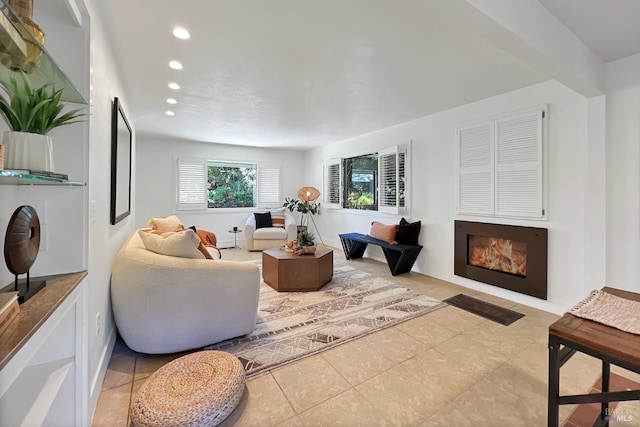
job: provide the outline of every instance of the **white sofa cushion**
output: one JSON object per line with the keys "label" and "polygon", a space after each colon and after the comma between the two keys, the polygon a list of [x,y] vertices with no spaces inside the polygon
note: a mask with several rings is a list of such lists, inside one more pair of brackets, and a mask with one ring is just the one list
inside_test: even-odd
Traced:
{"label": "white sofa cushion", "polygon": [[201,242],[200,239],[192,229],[187,229],[177,232],[167,232],[160,234],[154,233],[149,230],[139,230],[138,233],[146,249],[159,254],[177,257],[199,259],[206,258],[198,248]]}
{"label": "white sofa cushion", "polygon": [[161,218],[150,218],[148,221],[148,225],[154,230],[172,232],[180,230],[184,228],[182,221],[175,215],[165,217]]}
{"label": "white sofa cushion", "polygon": [[266,228],[261,228],[256,230],[253,234],[253,240],[286,240],[287,236],[287,231],[283,228],[271,227]]}

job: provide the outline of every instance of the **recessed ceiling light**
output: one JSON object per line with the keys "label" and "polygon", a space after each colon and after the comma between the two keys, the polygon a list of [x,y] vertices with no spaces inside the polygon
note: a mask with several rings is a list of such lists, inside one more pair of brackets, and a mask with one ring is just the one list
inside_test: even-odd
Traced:
{"label": "recessed ceiling light", "polygon": [[189,31],[182,27],[175,27],[173,31],[173,35],[177,38],[185,40],[190,38],[190,34]]}
{"label": "recessed ceiling light", "polygon": [[173,116],[176,114],[172,111],[169,110],[164,113],[169,116]]}
{"label": "recessed ceiling light", "polygon": [[168,84],[168,87],[171,89],[175,90],[179,90],[180,88],[179,84],[172,82]]}
{"label": "recessed ceiling light", "polygon": [[167,103],[172,104],[177,104],[177,101],[175,99],[171,98],[167,98]]}
{"label": "recessed ceiling light", "polygon": [[169,63],[170,68],[177,70],[181,70],[183,67],[181,63],[177,61],[173,60]]}

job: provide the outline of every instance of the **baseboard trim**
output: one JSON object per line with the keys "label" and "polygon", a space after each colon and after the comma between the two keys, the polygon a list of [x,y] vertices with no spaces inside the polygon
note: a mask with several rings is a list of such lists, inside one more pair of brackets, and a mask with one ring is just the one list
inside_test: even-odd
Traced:
{"label": "baseboard trim", "polygon": [[107,344],[103,350],[100,360],[99,368],[92,379],[91,382],[88,404],[88,412],[90,420],[90,425],[91,425],[98,401],[102,385],[104,381],[110,360],[115,345],[116,337],[116,329],[115,327],[110,330],[109,337]]}

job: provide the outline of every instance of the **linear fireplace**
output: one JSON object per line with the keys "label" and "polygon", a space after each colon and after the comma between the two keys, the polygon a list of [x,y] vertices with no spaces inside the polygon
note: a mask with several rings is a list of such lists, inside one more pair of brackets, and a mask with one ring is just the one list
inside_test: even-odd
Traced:
{"label": "linear fireplace", "polygon": [[454,263],[454,274],[547,300],[547,246],[548,236],[547,229],[541,228],[483,223],[455,220]]}

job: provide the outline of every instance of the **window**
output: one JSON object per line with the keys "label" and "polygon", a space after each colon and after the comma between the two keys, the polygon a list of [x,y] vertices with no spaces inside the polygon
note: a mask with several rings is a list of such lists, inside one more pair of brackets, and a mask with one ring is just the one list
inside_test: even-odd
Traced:
{"label": "window", "polygon": [[226,208],[253,207],[256,205],[255,200],[256,164],[248,163],[225,162],[216,161],[208,163],[207,198],[208,208]]}
{"label": "window", "polygon": [[177,209],[181,210],[198,209],[244,208],[259,207],[276,207],[280,205],[279,165],[271,163],[259,163],[228,161],[213,161],[202,159],[177,159]]}
{"label": "window", "polygon": [[543,128],[546,108],[538,108],[521,114],[502,117],[477,124],[457,127],[457,212],[463,214],[470,214],[538,219],[546,219],[546,213],[543,203]]}
{"label": "window", "polygon": [[381,151],[348,158],[332,159],[325,162],[324,202],[326,208],[340,208],[379,211],[393,213],[403,213],[406,209],[406,190],[407,180],[406,159],[407,145],[398,145]]}
{"label": "window", "polygon": [[378,204],[377,190],[378,182],[378,153],[372,153],[366,155],[344,159],[343,163],[345,190],[343,207],[353,209],[377,210]]}

